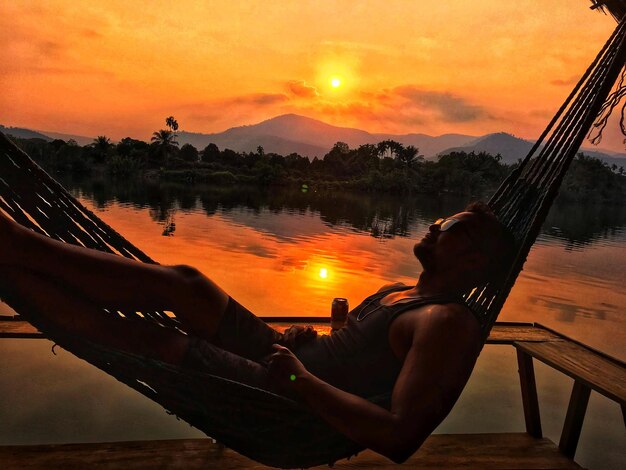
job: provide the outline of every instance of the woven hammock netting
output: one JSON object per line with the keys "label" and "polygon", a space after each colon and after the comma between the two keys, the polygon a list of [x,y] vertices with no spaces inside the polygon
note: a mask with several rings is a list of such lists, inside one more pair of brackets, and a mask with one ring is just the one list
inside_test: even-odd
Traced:
{"label": "woven hammock netting", "polygon": [[[264,464],[283,468],[308,467],[333,462],[355,454],[363,448],[336,431],[300,403],[272,393],[222,378],[181,368],[143,357],[108,348],[65,334],[43,320],[25,299],[12,296],[9,289],[0,285],[0,297],[53,341],[163,406],[167,410],[231,449]],[[507,276],[496,283],[479,286],[466,295],[466,304],[484,319],[484,339],[488,334],[523,265],[567,170],[586,135],[593,129],[602,130],[606,117],[625,93],[622,79],[618,88],[610,93],[625,64],[626,22],[622,21],[524,160],[502,184],[489,202],[496,215],[516,236],[518,254]],[[0,208],[20,224],[61,241],[116,254],[147,263],[155,262],[83,206],[0,132]],[[180,322],[163,312],[121,312],[126,317],[184,331]],[[383,407],[390,407],[390,394],[367,398]]]}

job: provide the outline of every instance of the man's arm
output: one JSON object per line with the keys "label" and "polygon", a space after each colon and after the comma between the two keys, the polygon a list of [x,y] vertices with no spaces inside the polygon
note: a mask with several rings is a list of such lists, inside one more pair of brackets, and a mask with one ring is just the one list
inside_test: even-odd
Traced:
{"label": "man's arm", "polygon": [[[478,326],[469,313],[440,306],[433,306],[426,310],[420,310],[415,319],[411,345],[398,378],[393,388],[391,409],[387,410],[355,395],[340,390],[310,374],[288,350],[279,346],[276,355],[278,362],[270,365],[270,372],[285,385],[290,384],[303,398],[307,404],[334,427],[356,442],[385,456],[397,463],[403,462],[415,452],[449,412],[456,401],[469,377],[478,353],[480,333]],[[296,379],[282,382],[293,373]],[[286,367],[280,367],[281,360]]]}

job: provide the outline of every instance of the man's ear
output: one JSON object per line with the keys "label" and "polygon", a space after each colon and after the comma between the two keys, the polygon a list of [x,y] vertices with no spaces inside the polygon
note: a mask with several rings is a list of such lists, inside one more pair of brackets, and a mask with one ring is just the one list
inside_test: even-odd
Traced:
{"label": "man's ear", "polygon": [[478,253],[475,253],[465,258],[462,269],[465,277],[476,285],[487,280],[489,276],[489,261],[485,256]]}
{"label": "man's ear", "polygon": [[484,254],[478,252],[470,253],[466,259],[467,266],[476,271],[488,271],[489,267],[490,261]]}

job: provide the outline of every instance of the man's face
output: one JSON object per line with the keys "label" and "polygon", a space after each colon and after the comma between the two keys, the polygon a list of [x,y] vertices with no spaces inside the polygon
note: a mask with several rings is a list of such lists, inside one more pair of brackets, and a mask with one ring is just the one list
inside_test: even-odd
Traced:
{"label": "man's face", "polygon": [[[472,212],[462,212],[447,218],[457,220],[439,224],[433,223],[427,233],[414,247],[414,253],[422,265],[425,271],[447,271],[451,269],[477,269],[484,268],[489,261],[489,256],[484,252],[495,236],[494,229],[484,223],[484,219]],[[451,226],[446,230],[442,231],[442,224],[445,229],[448,224]]]}

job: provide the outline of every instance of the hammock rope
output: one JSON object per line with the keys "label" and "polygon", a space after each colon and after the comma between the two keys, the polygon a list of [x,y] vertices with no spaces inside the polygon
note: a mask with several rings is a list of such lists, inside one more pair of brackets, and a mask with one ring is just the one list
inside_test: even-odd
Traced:
{"label": "hammock rope", "polygon": [[[222,378],[181,368],[143,357],[107,348],[66,334],[41,318],[26,299],[18,298],[0,284],[0,297],[53,341],[161,405],[168,411],[238,452],[267,465],[282,467],[307,467],[328,463],[356,454],[362,447],[336,431],[302,404],[272,393]],[[518,247],[517,255],[506,276],[497,281],[477,287],[465,296],[466,304],[484,319],[483,338],[487,337],[525,261],[571,162],[594,122],[602,122],[623,96],[623,80],[611,95],[611,90],[624,66],[626,55],[626,21],[622,20],[609,39],[524,160],[502,183],[489,202],[496,215],[515,235]],[[86,208],[0,132],[0,208],[20,224],[58,240],[116,254],[147,263],[157,263]],[[180,322],[164,312],[109,312],[137,321],[142,321],[186,332]],[[389,394],[367,398],[374,403],[389,409],[391,399]]]}

